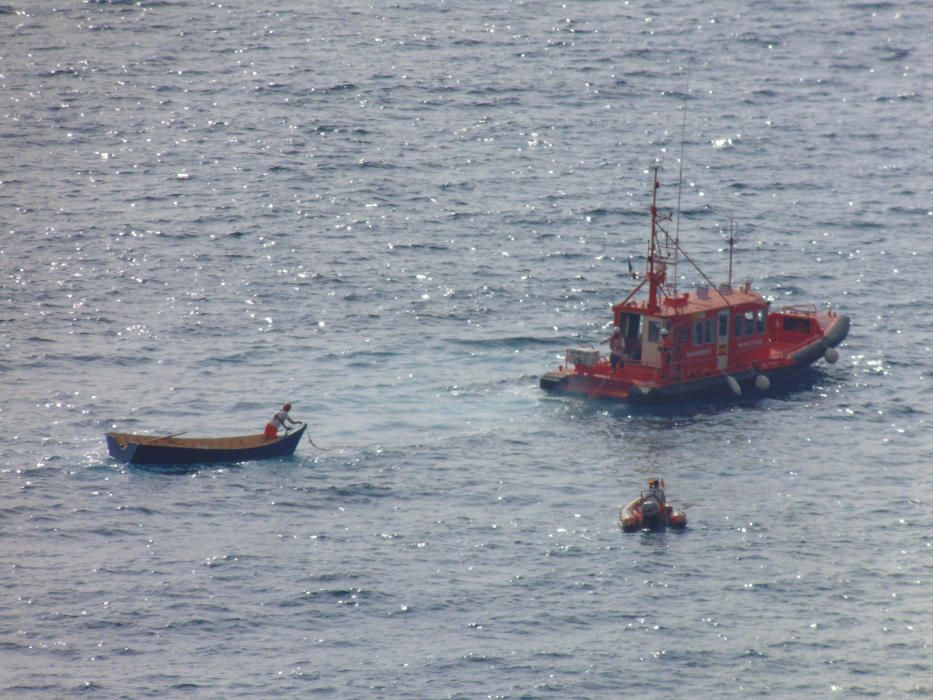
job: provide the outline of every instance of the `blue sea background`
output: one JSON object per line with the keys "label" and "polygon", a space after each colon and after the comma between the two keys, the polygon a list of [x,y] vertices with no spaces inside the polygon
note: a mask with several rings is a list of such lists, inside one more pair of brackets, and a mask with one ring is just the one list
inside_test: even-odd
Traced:
{"label": "blue sea background", "polygon": [[[933,697],[933,439],[930,428],[933,177],[933,5],[927,2],[770,3],[591,1],[263,3],[166,0],[62,2],[0,4],[0,490],[0,694],[5,698],[304,698]],[[831,305],[853,319],[837,365],[821,364],[768,395],[651,410],[546,395],[537,378],[560,363],[566,346],[599,342],[607,333],[611,306],[631,290],[626,261],[644,265],[654,162],[662,162],[661,208],[679,209],[682,244],[716,282],[726,281],[729,221],[737,225],[736,280],[750,278],[775,304]],[[311,430],[293,458],[171,473],[117,464],[106,453],[106,431],[224,435],[257,432],[284,400]],[[618,510],[656,474],[691,520],[686,532],[623,534]],[[681,264],[678,283],[687,290],[701,279]]]}

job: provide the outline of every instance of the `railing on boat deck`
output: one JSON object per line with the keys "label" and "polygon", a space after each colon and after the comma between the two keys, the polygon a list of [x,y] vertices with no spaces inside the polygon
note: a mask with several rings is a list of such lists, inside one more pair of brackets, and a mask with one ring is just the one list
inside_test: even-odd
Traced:
{"label": "railing on boat deck", "polygon": [[794,314],[793,313],[804,315],[813,316],[817,315],[818,311],[815,304],[803,304],[799,305],[793,305],[783,306],[780,313]]}

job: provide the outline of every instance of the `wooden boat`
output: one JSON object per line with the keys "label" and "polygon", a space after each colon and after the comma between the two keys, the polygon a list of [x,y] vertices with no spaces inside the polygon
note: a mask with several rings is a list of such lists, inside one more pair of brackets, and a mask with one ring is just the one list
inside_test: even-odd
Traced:
{"label": "wooden boat", "polygon": [[110,455],[123,462],[139,465],[188,465],[218,463],[231,463],[266,459],[292,455],[307,427],[303,423],[300,428],[271,440],[260,434],[230,437],[208,438],[185,438],[172,435],[161,437],[111,432],[106,435]]}
{"label": "wooden boat", "polygon": [[[655,167],[651,215],[651,230],[646,269],[641,281],[625,299],[613,306],[613,323],[625,340],[622,367],[613,369],[610,360],[593,347],[567,348],[563,365],[539,378],[542,389],[562,394],[636,402],[660,403],[748,392],[766,393],[775,381],[782,380],[821,359],[833,364],[839,357],[835,347],[844,340],[849,330],[849,318],[830,309],[818,311],[815,306],[788,306],[774,311],[760,293],[752,290],[750,279],[735,288],[732,283],[732,252],[735,240],[730,236],[729,282],[716,287],[682,250],[677,235],[671,236],[661,225],[672,217],[659,217],[657,209],[658,171]],[[681,294],[676,287],[677,265],[681,258],[694,266],[708,285]],[[647,284],[647,299],[635,298]]]}
{"label": "wooden boat", "polygon": [[629,502],[622,510],[620,516],[621,525],[625,531],[630,532],[646,529],[660,529],[665,527],[676,528],[685,528],[687,524],[687,515],[681,511],[675,511],[669,503],[662,504],[651,498],[647,498],[643,495]]}

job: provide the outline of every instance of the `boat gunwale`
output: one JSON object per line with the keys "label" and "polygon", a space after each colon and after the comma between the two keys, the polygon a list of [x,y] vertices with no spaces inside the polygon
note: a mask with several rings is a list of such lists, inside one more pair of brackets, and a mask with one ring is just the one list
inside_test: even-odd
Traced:
{"label": "boat gunwale", "polygon": [[[174,436],[163,438],[125,433],[111,432],[106,434],[108,449],[112,457],[126,463],[140,465],[177,465],[206,464],[222,462],[238,462],[292,455],[307,426],[303,424],[297,429],[270,440],[261,435],[235,436],[231,438],[186,438],[184,444]],[[120,437],[144,438],[144,441],[120,441]],[[237,438],[247,438],[249,443],[236,442]],[[204,442],[213,439],[214,444]]]}
{"label": "boat gunwale", "polygon": [[284,434],[272,440],[267,440],[262,433],[245,435],[222,437],[195,437],[185,438],[174,436],[163,437],[141,434],[110,432],[106,436],[113,437],[122,448],[134,445],[141,447],[152,447],[182,449],[240,449],[257,447],[280,441],[292,433]]}

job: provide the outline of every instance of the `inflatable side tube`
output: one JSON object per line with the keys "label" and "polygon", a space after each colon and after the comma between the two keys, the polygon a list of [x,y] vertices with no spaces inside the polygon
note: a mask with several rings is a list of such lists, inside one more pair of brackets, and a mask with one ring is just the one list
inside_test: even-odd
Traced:
{"label": "inflatable side tube", "polygon": [[636,498],[623,507],[620,516],[620,521],[624,530],[630,532],[640,529],[643,521],[639,507],[640,503],[640,498]]}
{"label": "inflatable side tube", "polygon": [[824,344],[828,347],[834,347],[841,343],[847,336],[850,326],[850,320],[848,316],[840,314],[835,319],[824,335]]}
{"label": "inflatable side tube", "polygon": [[[630,400],[646,403],[661,403],[688,400],[694,398],[707,398],[713,395],[734,395],[729,386],[727,376],[723,374],[719,374],[690,382],[683,382],[666,386],[652,388],[648,390],[634,385],[630,391]],[[743,387],[751,386],[757,373],[753,368],[739,372],[735,372],[730,375]]]}

